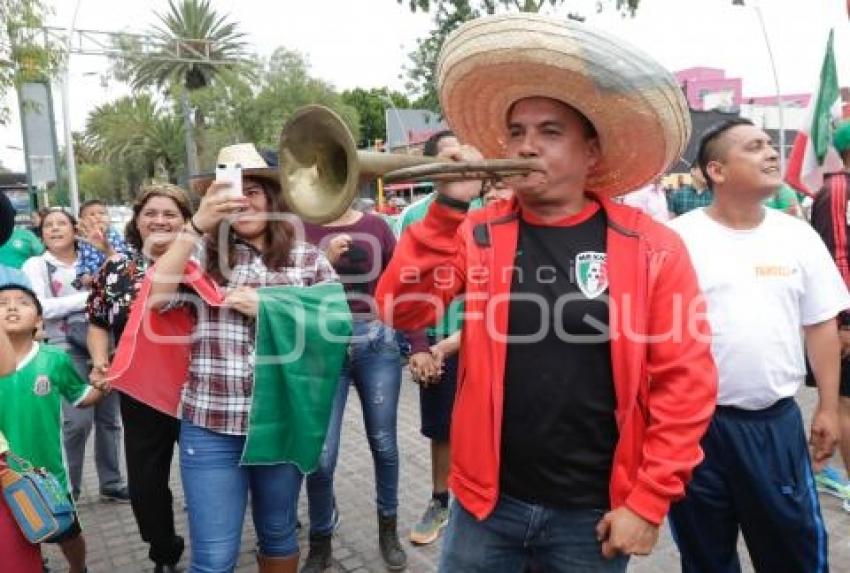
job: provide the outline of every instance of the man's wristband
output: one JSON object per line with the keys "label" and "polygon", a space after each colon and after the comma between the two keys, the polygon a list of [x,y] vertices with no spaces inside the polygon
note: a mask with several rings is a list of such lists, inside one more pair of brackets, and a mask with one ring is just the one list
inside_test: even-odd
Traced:
{"label": "man's wristband", "polygon": [[469,210],[470,206],[470,202],[462,201],[442,194],[438,194],[435,201],[448,207],[456,210],[465,212]]}

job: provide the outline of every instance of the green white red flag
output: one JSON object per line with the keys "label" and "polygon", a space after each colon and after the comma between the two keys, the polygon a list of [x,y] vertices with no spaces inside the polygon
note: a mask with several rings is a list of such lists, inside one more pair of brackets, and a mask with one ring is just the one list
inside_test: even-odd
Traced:
{"label": "green white red flag", "polygon": [[789,160],[785,178],[787,183],[799,191],[813,196],[822,187],[825,174],[843,170],[843,164],[840,156],[833,145],[833,136],[835,125],[841,118],[842,104],[841,100],[833,47],[833,30],[829,35],[826,52],[821,69],[819,86],[809,105],[808,118],[796,137]]}
{"label": "green white red flag", "polygon": [[[282,286],[260,288],[255,343],[253,396],[246,441],[241,460],[242,465],[261,465],[287,462],[295,464],[305,474],[318,466],[352,329],[352,320],[344,289],[340,283],[322,283],[308,287]],[[107,376],[114,388],[157,410],[180,418],[182,389],[188,377],[191,338],[196,321],[186,305],[181,305],[162,313],[149,308],[153,271],[149,270],[141,285]],[[184,271],[183,283],[210,306],[222,306],[224,294],[210,277],[191,261]]]}

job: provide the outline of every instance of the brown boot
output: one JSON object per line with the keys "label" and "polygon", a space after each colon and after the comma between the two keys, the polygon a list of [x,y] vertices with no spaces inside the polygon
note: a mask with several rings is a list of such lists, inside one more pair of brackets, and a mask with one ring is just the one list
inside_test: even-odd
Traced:
{"label": "brown boot", "polygon": [[299,560],[299,554],[297,553],[288,557],[269,557],[258,554],[257,559],[259,569],[259,573],[297,573],[297,568]]}

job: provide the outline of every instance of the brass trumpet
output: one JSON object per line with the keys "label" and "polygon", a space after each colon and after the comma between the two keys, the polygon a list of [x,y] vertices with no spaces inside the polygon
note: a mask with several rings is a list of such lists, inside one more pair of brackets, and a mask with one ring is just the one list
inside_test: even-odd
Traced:
{"label": "brass trumpet", "polygon": [[336,113],[324,106],[310,105],[297,110],[282,129],[279,148],[279,170],[282,196],[289,209],[307,222],[318,224],[328,223],[340,217],[356,197],[361,178],[368,180],[381,177],[388,183],[405,181],[493,179],[529,173],[540,168],[536,160],[491,160],[471,162],[448,162],[439,158],[358,150],[350,130]]}

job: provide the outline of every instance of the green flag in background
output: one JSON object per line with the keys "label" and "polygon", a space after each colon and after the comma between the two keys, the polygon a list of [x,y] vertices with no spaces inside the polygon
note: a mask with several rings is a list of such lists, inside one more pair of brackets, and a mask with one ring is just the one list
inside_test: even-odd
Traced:
{"label": "green flag in background", "polygon": [[840,112],[841,98],[834,52],[834,30],[830,29],[826,52],[822,66],[820,78],[820,85],[814,103],[814,108],[811,131],[809,135],[812,141],[818,163],[822,165],[829,149],[832,144],[833,130],[833,109],[837,105]]}
{"label": "green flag in background", "polygon": [[327,431],[332,406],[352,329],[352,320],[342,285],[338,283],[325,283],[310,287],[269,287],[260,289],[260,303],[256,325],[255,377],[247,440],[242,458],[242,464],[268,464],[291,462],[306,474],[317,467]]}

